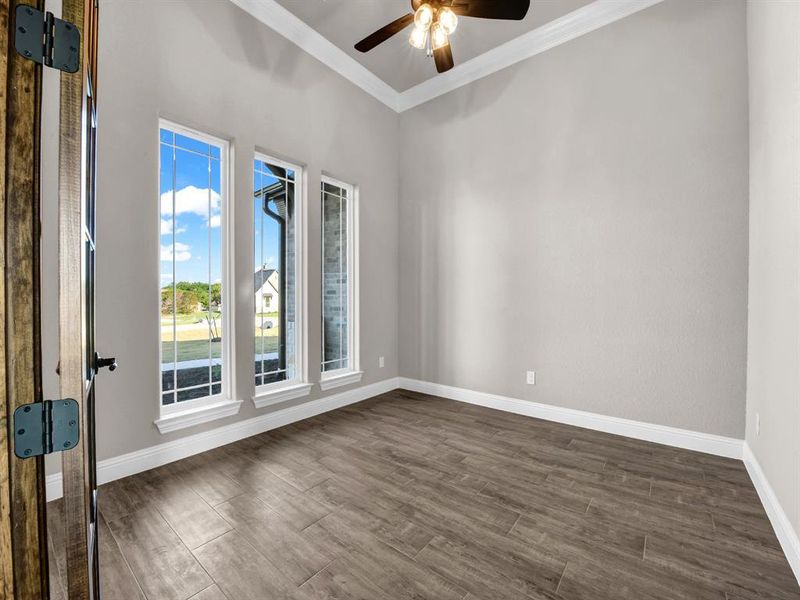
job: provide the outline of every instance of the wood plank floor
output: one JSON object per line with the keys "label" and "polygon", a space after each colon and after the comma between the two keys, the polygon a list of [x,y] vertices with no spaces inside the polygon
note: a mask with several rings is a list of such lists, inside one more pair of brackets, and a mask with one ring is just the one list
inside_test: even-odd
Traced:
{"label": "wood plank floor", "polygon": [[[742,463],[403,391],[397,391],[104,486],[100,489],[100,532],[103,598],[163,600],[333,599],[394,600],[580,600],[705,600],[800,599],[800,591]],[[59,502],[49,504],[51,550],[60,547]],[[53,598],[62,598],[63,560],[54,552]]]}

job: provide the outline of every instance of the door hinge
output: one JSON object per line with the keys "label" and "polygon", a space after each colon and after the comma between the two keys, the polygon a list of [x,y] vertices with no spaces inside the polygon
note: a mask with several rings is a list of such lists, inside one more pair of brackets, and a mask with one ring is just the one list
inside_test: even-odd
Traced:
{"label": "door hinge", "polygon": [[60,399],[26,404],[18,407],[14,413],[14,449],[17,457],[26,458],[72,449],[77,445],[80,436],[79,417],[79,408],[77,402],[73,399]]}
{"label": "door hinge", "polygon": [[80,63],[80,31],[74,24],[57,18],[50,12],[45,13],[31,6],[22,4],[17,6],[15,16],[15,47],[18,53],[26,58],[53,68],[70,73],[78,72]]}

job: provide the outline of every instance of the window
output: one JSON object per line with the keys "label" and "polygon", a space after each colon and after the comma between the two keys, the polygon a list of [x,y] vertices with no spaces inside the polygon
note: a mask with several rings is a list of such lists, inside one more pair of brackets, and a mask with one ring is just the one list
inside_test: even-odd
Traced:
{"label": "window", "polygon": [[321,187],[322,215],[322,359],[321,365],[323,389],[355,382],[359,380],[357,345],[356,249],[356,200],[353,186],[323,176]]}
{"label": "window", "polygon": [[[298,167],[257,153],[254,162],[253,214],[254,222],[254,314],[255,403],[258,408],[273,402],[269,399],[281,401],[307,394],[311,386],[303,383],[304,377],[303,368],[302,302],[303,272],[301,258],[302,246],[302,170]],[[288,387],[294,389],[293,395],[287,396],[285,391]]]}
{"label": "window", "polygon": [[227,142],[163,121],[160,125],[160,296],[161,396],[162,416],[219,403],[230,397],[229,374],[230,336],[227,281],[228,205],[227,175],[229,155]]}

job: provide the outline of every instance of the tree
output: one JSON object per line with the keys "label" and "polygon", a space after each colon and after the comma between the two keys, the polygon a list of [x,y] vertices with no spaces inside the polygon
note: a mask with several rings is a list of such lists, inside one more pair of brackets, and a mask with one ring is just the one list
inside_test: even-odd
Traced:
{"label": "tree", "polygon": [[[182,289],[177,286],[174,292],[174,299],[176,308],[175,312],[178,314],[190,314],[196,311],[198,305],[203,302],[194,289]],[[167,286],[161,290],[161,310],[162,314],[172,314],[173,310],[173,291],[172,286]]]}
{"label": "tree", "polygon": [[221,302],[221,284],[217,283],[211,285],[201,282],[188,282],[182,281],[175,285],[176,290],[192,293],[204,310],[209,310],[209,297],[212,306],[218,306]]}
{"label": "tree", "polygon": [[[206,283],[181,281],[175,284],[175,293],[178,308],[177,313],[184,314],[195,312],[199,303],[203,311],[218,308],[221,303],[221,283],[215,283],[210,286]],[[172,308],[173,286],[169,285],[162,289],[161,309],[163,314],[171,314]]]}
{"label": "tree", "polygon": [[211,285],[211,304],[218,307],[221,303],[221,283],[216,283]]}

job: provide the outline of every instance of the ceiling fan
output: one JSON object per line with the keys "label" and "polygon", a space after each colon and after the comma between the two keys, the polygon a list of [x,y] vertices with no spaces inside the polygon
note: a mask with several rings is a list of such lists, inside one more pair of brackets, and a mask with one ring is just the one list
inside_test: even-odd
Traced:
{"label": "ceiling fan", "polygon": [[410,44],[419,49],[425,49],[428,56],[432,55],[439,73],[445,72],[453,67],[454,63],[449,38],[456,28],[459,16],[491,19],[522,20],[529,10],[530,0],[411,0],[412,12],[405,15],[388,24],[355,44],[355,48],[361,52],[367,52],[401,31],[413,23],[414,27],[409,40]]}

